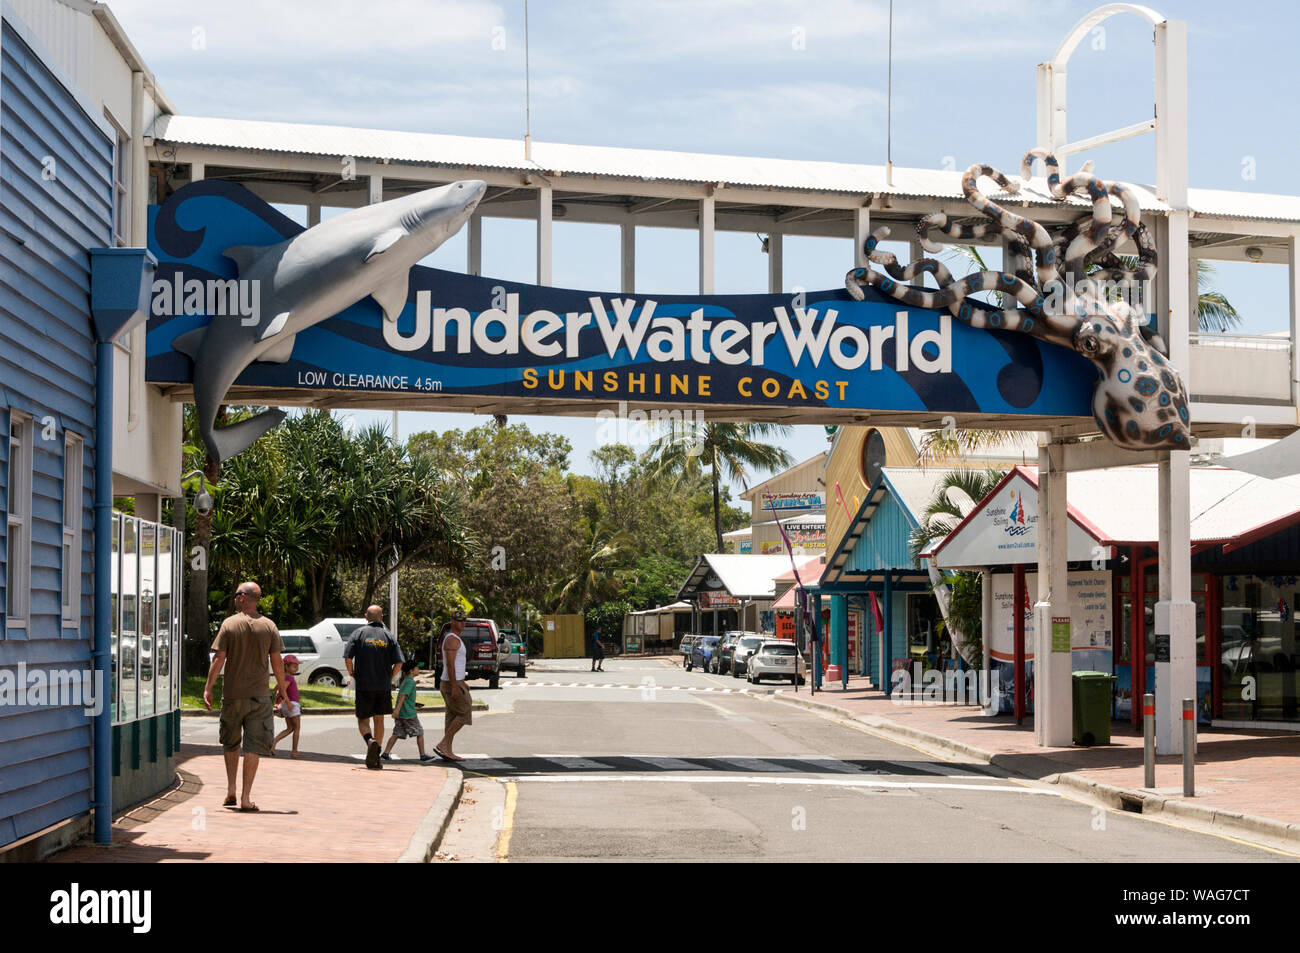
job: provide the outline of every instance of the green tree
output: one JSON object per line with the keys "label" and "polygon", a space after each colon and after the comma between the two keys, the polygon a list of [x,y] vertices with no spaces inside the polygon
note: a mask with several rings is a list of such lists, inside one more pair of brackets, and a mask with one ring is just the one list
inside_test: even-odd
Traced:
{"label": "green tree", "polygon": [[793,460],[784,448],[764,442],[790,435],[790,427],[763,423],[712,422],[694,423],[674,423],[669,433],[658,439],[650,450],[656,476],[669,475],[689,478],[707,469],[711,484],[715,552],[723,552],[722,505],[719,480],[746,482],[751,469],[773,471],[790,466]]}

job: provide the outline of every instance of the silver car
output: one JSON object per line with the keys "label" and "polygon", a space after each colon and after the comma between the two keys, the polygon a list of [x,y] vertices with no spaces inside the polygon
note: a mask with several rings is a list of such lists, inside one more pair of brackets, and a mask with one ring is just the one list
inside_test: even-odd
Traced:
{"label": "silver car", "polygon": [[771,641],[759,635],[744,635],[739,641],[734,648],[731,660],[730,669],[732,676],[738,678],[747,673],[748,660],[762,645],[766,641]]}
{"label": "silver car", "polygon": [[752,683],[759,683],[765,678],[789,678],[793,684],[797,675],[799,683],[804,683],[806,676],[807,664],[793,642],[788,640],[765,640],[747,661],[747,680]]}

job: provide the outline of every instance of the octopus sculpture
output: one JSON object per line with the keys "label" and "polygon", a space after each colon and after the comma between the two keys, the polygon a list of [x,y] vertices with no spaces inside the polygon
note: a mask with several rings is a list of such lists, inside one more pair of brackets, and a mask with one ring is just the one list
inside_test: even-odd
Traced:
{"label": "octopus sculpture", "polygon": [[[1163,355],[1164,343],[1146,329],[1146,318],[1123,293],[1155,278],[1158,257],[1132,190],[1119,183],[1103,181],[1091,173],[1091,163],[1062,181],[1056,158],[1044,149],[1033,149],[1022,159],[1021,177],[1029,179],[1036,158],[1046,165],[1050,194],[1059,201],[1080,193],[1092,201],[1091,212],[1055,234],[1039,223],[1009,211],[978,190],[979,179],[989,177],[1008,193],[1018,193],[1021,184],[988,165],[974,165],[963,174],[962,187],[966,200],[990,221],[972,225],[953,222],[943,211],[924,216],[917,225],[919,243],[932,254],[944,248],[929,237],[933,229],[957,243],[998,237],[1005,242],[1004,271],[979,271],[958,280],[935,258],[923,258],[901,268],[895,256],[877,246],[890,229],[878,228],[864,244],[869,261],[884,267],[885,274],[869,267],[851,270],[846,277],[847,291],[861,301],[865,284],[909,306],[945,310],[972,327],[1021,332],[1080,353],[1098,368],[1099,378],[1093,397],[1093,415],[1102,433],[1118,446],[1135,450],[1188,450],[1190,443],[1188,398],[1179,373]],[[1127,267],[1114,251],[1124,239],[1132,239],[1138,251],[1136,268]],[[998,293],[999,307],[970,296],[980,292]],[[908,283],[928,274],[937,282],[938,289]]]}

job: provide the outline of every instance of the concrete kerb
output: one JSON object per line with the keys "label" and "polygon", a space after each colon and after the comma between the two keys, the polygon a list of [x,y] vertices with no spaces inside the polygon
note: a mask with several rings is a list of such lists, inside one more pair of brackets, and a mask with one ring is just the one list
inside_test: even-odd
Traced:
{"label": "concrete kerb", "polygon": [[[1167,814],[1207,825],[1225,833],[1262,835],[1295,844],[1300,842],[1300,825],[1216,808],[1179,797],[1164,796],[1148,790],[1124,788],[1095,781],[1075,772],[1062,772],[1033,780],[1069,788],[1117,810],[1150,815]],[[837,705],[793,696],[779,691],[770,696],[776,700],[861,723],[884,735],[909,744],[918,742],[938,753],[964,757],[987,764],[1008,776],[1026,777],[1002,766],[994,753],[907,726],[900,725],[878,716],[861,716]]]}
{"label": "concrete kerb", "polygon": [[404,852],[398,859],[397,863],[428,863],[436,852],[458,805],[463,791],[464,773],[453,767],[446,767],[447,776],[436,800],[417,828]]}

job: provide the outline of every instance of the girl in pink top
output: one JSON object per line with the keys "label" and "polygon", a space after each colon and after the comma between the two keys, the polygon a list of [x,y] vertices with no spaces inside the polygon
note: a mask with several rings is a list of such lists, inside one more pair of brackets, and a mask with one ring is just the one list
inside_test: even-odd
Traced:
{"label": "girl in pink top", "polygon": [[296,679],[301,664],[295,655],[284,655],[283,661],[286,678],[286,699],[279,708],[279,713],[286,719],[287,727],[273,739],[271,748],[273,757],[276,743],[292,733],[292,747],[291,756],[297,758],[301,756],[298,748],[301,728],[300,721],[301,712],[300,697]]}

